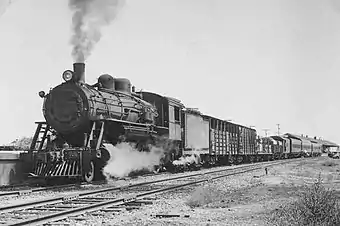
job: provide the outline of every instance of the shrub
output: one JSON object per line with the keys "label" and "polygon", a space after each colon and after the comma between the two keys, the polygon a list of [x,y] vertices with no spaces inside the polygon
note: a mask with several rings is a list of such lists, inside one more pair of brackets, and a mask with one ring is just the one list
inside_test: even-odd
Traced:
{"label": "shrub", "polygon": [[323,184],[320,175],[318,179],[311,187],[305,186],[304,188],[296,201],[289,204],[274,212],[271,218],[272,223],[276,225],[302,225],[325,226],[340,225],[340,207],[334,190],[326,189]]}

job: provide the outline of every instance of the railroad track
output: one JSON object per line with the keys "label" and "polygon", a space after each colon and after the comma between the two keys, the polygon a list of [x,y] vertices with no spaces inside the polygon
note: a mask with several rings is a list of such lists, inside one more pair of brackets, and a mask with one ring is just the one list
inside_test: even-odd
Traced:
{"label": "railroad track", "polygon": [[[105,179],[100,181],[95,181],[91,183],[86,182],[80,183],[65,184],[49,186],[41,186],[37,183],[29,183],[31,182],[19,184],[9,185],[0,186],[0,197],[1,197],[12,196],[10,197],[16,196],[29,195],[33,193],[36,193],[44,191],[59,190],[57,189],[77,188],[81,187],[83,185],[102,185],[106,183]],[[146,174],[124,178],[125,180],[132,179],[139,177],[147,177],[156,174],[150,173],[146,173]]]}
{"label": "railroad track", "polygon": [[31,185],[28,183],[19,183],[19,184],[3,185],[0,186],[0,191],[4,191],[5,189],[9,189],[7,190],[12,189],[19,188]]}
{"label": "railroad track", "polygon": [[[152,200],[147,198],[156,194],[188,186],[211,181],[221,178],[257,170],[279,164],[284,164],[296,161],[301,161],[301,159],[296,159],[292,160],[281,160],[273,162],[264,162],[211,171],[195,173],[187,175],[179,176],[139,183],[118,187],[112,187],[76,193],[70,196],[63,196],[15,205],[0,207],[0,223],[7,225],[37,225],[60,221],[67,218],[77,216],[85,213],[98,211],[109,212],[116,212],[122,209],[134,209],[144,204],[152,204]],[[174,182],[179,183],[174,186]]]}
{"label": "railroad track", "polygon": [[33,185],[24,185],[27,187],[21,186],[19,187],[22,189],[18,190],[0,191],[0,197],[9,196],[13,196],[28,195],[32,193],[35,193],[45,191],[62,189],[69,188],[78,187],[87,183],[77,183],[75,184],[69,184],[53,186],[43,187],[39,187],[35,188],[31,186]]}

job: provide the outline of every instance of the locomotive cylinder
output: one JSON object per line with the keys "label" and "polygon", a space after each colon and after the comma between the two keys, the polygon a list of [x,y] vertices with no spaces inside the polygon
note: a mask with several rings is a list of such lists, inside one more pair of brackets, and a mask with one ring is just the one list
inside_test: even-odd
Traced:
{"label": "locomotive cylinder", "polygon": [[76,82],[85,83],[85,64],[83,63],[75,63],[73,64],[74,76],[73,81]]}

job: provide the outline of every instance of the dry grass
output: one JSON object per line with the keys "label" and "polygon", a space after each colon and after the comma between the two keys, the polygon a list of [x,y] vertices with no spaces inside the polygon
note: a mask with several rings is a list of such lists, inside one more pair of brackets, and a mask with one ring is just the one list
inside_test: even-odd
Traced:
{"label": "dry grass", "polygon": [[318,179],[313,185],[304,187],[297,200],[286,205],[272,212],[269,219],[271,225],[301,225],[326,226],[340,225],[340,206],[338,201],[334,190],[330,189],[326,189],[322,181],[320,175]]}

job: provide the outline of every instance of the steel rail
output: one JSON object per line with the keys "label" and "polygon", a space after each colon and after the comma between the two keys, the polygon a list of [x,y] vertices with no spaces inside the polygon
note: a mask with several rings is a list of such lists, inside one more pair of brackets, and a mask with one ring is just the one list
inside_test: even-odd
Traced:
{"label": "steel rail", "polygon": [[[267,163],[268,162],[259,162],[261,163],[256,163],[249,165],[236,166],[236,167],[211,171],[207,172],[201,172],[194,174],[188,174],[180,176],[173,177],[156,180],[144,182],[117,187],[113,187],[105,188],[89,191],[80,192],[76,194],[72,195],[65,196],[61,196],[35,201],[30,202],[11,205],[0,207],[0,213],[7,212],[12,210],[27,209],[25,208],[36,207],[41,206],[47,204],[54,204],[62,202],[66,200],[70,200],[78,198],[83,197],[89,196],[101,193],[109,192],[139,186],[175,180],[191,177],[198,176],[220,172],[225,171],[229,171],[237,169],[247,168]],[[278,163],[276,160],[273,164]],[[279,160],[277,161],[281,162],[284,160]],[[288,161],[283,161],[286,162]]]}
{"label": "steel rail", "polygon": [[70,200],[82,197],[84,197],[101,193],[109,192],[129,188],[151,184],[158,183],[166,181],[176,180],[190,177],[199,176],[207,174],[217,173],[217,172],[234,170],[235,169],[252,167],[248,165],[244,166],[243,164],[243,166],[232,168],[218,170],[214,171],[206,172],[202,172],[194,174],[180,176],[151,181],[144,182],[117,187],[112,187],[99,189],[97,190],[80,192],[74,195],[62,196],[51,198],[41,200],[18,204],[5,206],[4,207],[0,207],[0,213],[7,212],[13,210],[23,209],[24,208],[35,207],[47,204],[53,204],[65,201],[66,200]]}
{"label": "steel rail", "polygon": [[27,183],[19,183],[8,185],[1,185],[0,188],[0,192],[2,189],[15,188],[20,187],[29,186],[30,184],[26,182]]}
{"label": "steel rail", "polygon": [[[210,174],[235,170],[239,170],[245,168],[251,168],[240,171],[229,173],[213,177],[208,179],[204,179],[173,186],[167,187],[145,192],[132,196],[105,201],[100,202],[81,207],[74,208],[67,210],[43,216],[36,218],[14,223],[8,225],[35,225],[47,223],[53,221],[53,222],[57,221],[62,220],[70,216],[79,215],[87,212],[91,212],[95,211],[111,206],[124,204],[132,202],[138,199],[159,193],[161,193],[183,187],[210,181],[225,177],[244,173],[253,171],[267,167],[280,164],[286,164],[298,160],[293,160],[291,161],[282,161],[271,163],[264,163],[255,165],[247,166],[237,167],[230,169],[219,170],[208,172],[171,178],[148,182],[141,183],[125,186],[124,187],[134,187],[138,185],[155,184],[161,182],[197,176],[202,175],[206,175]],[[101,190],[117,190],[122,188],[121,186],[116,188],[105,189]],[[99,191],[94,191],[97,193]]]}
{"label": "steel rail", "polygon": [[[73,184],[69,184],[53,186],[44,187],[36,188],[30,188],[18,190],[10,191],[0,191],[0,197],[3,196],[15,196],[24,195],[32,193],[44,191],[53,190],[64,188],[70,188],[83,185],[83,184],[87,184],[85,183],[77,183]],[[28,186],[30,185],[25,185]]]}
{"label": "steel rail", "polygon": [[[0,186],[0,193],[0,197],[9,196],[15,196],[26,195],[32,193],[44,191],[54,190],[64,188],[70,188],[83,185],[97,185],[104,184],[105,180],[100,180],[102,181],[97,181],[89,183],[89,182],[76,183],[70,184],[66,184],[54,186],[40,187],[36,188],[32,187],[36,185],[37,184],[29,183],[24,183],[20,184],[8,185]],[[27,187],[27,189],[13,190],[8,191],[6,190],[1,190],[2,189],[15,188],[19,188],[21,187]],[[151,174],[146,174],[142,176],[145,177],[156,174]],[[135,178],[137,177],[133,176],[129,178]]]}

